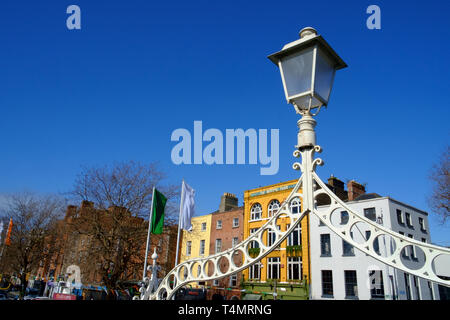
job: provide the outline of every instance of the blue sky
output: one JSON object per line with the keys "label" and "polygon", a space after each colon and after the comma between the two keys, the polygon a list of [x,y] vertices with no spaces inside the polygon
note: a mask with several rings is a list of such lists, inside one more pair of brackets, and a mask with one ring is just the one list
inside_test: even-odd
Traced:
{"label": "blue sky", "polygon": [[[314,26],[342,57],[349,67],[337,73],[328,109],[317,117],[317,140],[324,150],[321,156],[326,165],[317,171],[324,181],[332,174],[344,180],[353,179],[367,184],[368,192],[377,192],[430,212],[425,198],[430,192],[429,170],[448,143],[450,50],[449,3],[442,1],[277,1],[163,1],[34,1],[2,0],[0,15],[0,127],[2,155],[0,159],[0,193],[33,190],[41,192],[64,192],[70,189],[81,165],[100,165],[126,160],[145,162],[159,161],[170,183],[180,183],[183,178],[196,189],[197,213],[204,214],[217,210],[222,192],[236,193],[241,204],[244,190],[296,178],[299,173],[291,169],[297,130],[297,116],[290,105],[286,104],[278,70],[266,57],[298,37],[298,31],[306,26]],[[280,170],[276,176],[260,176],[260,165],[174,165],[169,155],[175,143],[170,141],[171,132],[178,128],[185,128],[192,132],[194,120],[202,120],[204,129],[217,128],[224,132],[228,128],[280,129]],[[431,234],[433,242],[450,246],[449,227],[440,226],[436,218],[430,213]],[[66,25],[66,7],[76,3],[81,9],[81,30],[67,30]],[[381,30],[366,29],[366,7],[376,3],[381,9]]]}

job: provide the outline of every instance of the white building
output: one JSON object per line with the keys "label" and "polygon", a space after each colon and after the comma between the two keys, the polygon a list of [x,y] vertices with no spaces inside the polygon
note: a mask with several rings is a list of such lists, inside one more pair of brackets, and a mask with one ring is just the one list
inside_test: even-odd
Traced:
{"label": "white building", "polygon": [[[366,300],[373,299],[424,300],[440,300],[440,291],[445,293],[447,289],[438,285],[388,266],[369,256],[345,242],[321,222],[316,215],[311,214],[310,223],[311,267],[311,282],[310,299],[355,299]],[[362,214],[387,228],[420,241],[430,243],[431,241],[428,224],[428,213],[388,197],[382,197],[376,194],[365,194],[345,203],[353,210]],[[402,253],[402,261],[409,267],[417,269],[423,265],[424,259],[423,253],[417,248],[408,247]],[[382,255],[392,249],[391,239],[383,238],[375,239],[374,246],[378,248],[378,252]],[[352,237],[358,243],[362,242],[368,235],[363,225],[356,225],[351,229]],[[334,211],[331,218],[333,225],[345,224],[349,214],[343,209]],[[329,206],[318,206],[318,210],[326,210]]]}

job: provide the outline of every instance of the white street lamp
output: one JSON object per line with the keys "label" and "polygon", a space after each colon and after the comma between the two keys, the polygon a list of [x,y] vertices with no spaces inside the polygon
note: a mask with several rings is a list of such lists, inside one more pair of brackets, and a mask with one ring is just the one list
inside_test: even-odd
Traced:
{"label": "white street lamp", "polygon": [[[308,27],[300,30],[300,39],[285,45],[282,50],[268,57],[279,67],[287,101],[293,105],[301,118],[297,123],[299,128],[298,143],[293,154],[297,158],[301,157],[301,162],[294,162],[293,169],[301,171],[301,175],[290,194],[268,221],[246,239],[230,249],[205,257],[185,261],[175,266],[162,280],[158,288],[146,283],[141,289],[141,299],[171,299],[177,290],[189,282],[211,281],[235,274],[257,264],[280,245],[296,228],[305,215],[314,214],[331,230],[349,244],[375,259],[404,272],[450,287],[450,280],[445,280],[437,276],[433,262],[438,256],[450,256],[450,249],[418,241],[397,233],[371,220],[361,213],[353,210],[327,187],[315,171],[318,165],[323,165],[321,158],[315,158],[315,154],[323,150],[316,143],[314,126],[316,122],[313,118],[320,110],[321,106],[327,106],[336,70],[346,68],[346,64],[328,44],[313,28]],[[415,246],[421,249],[425,255],[425,263],[421,269],[412,269],[402,264],[401,253],[407,246]],[[389,236],[393,241],[393,251],[385,257],[377,253],[374,246],[374,241]],[[369,235],[364,243],[356,242],[352,237],[351,227],[359,223],[365,224]],[[339,209],[348,212],[348,221],[346,225],[335,226],[331,221],[331,214]],[[324,193],[332,201],[329,207],[319,212],[315,204],[315,199]],[[285,231],[278,230],[277,220],[281,217],[287,217],[291,223]],[[288,207],[292,201],[301,198],[302,204],[301,212],[294,212]],[[263,234],[270,231],[276,235],[272,244],[268,247],[263,240]],[[229,267],[226,272],[222,272],[218,262],[222,259],[228,262]],[[260,250],[257,256],[250,255],[249,250],[256,242]],[[238,266],[232,261],[237,253],[243,254],[242,264]],[[194,276],[193,268],[197,263],[201,271]],[[212,274],[206,269],[212,264]],[[305,283],[310,284],[309,278]]]}
{"label": "white street lamp", "polygon": [[323,106],[327,106],[334,78],[335,71],[347,67],[345,63],[329,45],[317,32],[314,28],[306,27],[299,32],[300,39],[287,44],[280,51],[269,56],[269,59],[279,66],[287,102],[293,104],[299,113],[303,113]]}
{"label": "white street lamp", "polygon": [[[335,72],[340,69],[347,67],[347,65],[321,36],[317,35],[317,31],[311,27],[306,27],[299,32],[300,39],[287,44],[280,51],[267,57],[279,67],[286,97],[288,103],[292,103],[298,113],[303,116],[298,122],[299,131],[298,136],[298,145],[295,147],[301,150],[304,148],[313,148],[316,144],[316,138],[314,128],[317,122],[311,117],[317,114],[322,106],[327,106],[332,88]],[[316,113],[310,114],[313,109],[317,109]]]}

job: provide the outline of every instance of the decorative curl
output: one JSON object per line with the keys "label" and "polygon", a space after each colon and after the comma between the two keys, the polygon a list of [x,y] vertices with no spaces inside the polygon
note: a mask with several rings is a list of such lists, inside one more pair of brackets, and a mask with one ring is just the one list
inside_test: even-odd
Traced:
{"label": "decorative curl", "polygon": [[321,153],[322,152],[322,148],[318,145],[315,145],[314,147],[314,151],[318,153]]}
{"label": "decorative curl", "polygon": [[293,153],[293,156],[297,158],[301,156],[301,152],[299,150],[295,150]]}
{"label": "decorative curl", "polygon": [[317,165],[322,166],[323,166],[324,162],[321,158],[318,158],[314,159],[314,160],[312,164],[313,170],[315,170],[315,168]]}
{"label": "decorative curl", "polygon": [[295,170],[299,170],[303,171],[303,167],[302,166],[299,162],[295,162],[294,164],[293,162],[292,168]]}

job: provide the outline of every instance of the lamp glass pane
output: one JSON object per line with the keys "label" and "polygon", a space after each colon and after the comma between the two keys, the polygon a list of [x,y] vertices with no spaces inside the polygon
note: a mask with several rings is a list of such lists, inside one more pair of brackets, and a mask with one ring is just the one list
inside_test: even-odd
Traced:
{"label": "lamp glass pane", "polygon": [[309,91],[311,91],[312,75],[313,48],[308,48],[301,51],[283,58],[281,60],[284,81],[286,88],[287,96],[290,97]]}
{"label": "lamp glass pane", "polygon": [[335,71],[334,64],[323,52],[319,47],[317,51],[316,64],[316,72],[315,79],[314,88],[317,93],[324,99],[325,99],[325,103],[328,103],[329,96],[331,91],[334,73]]}

